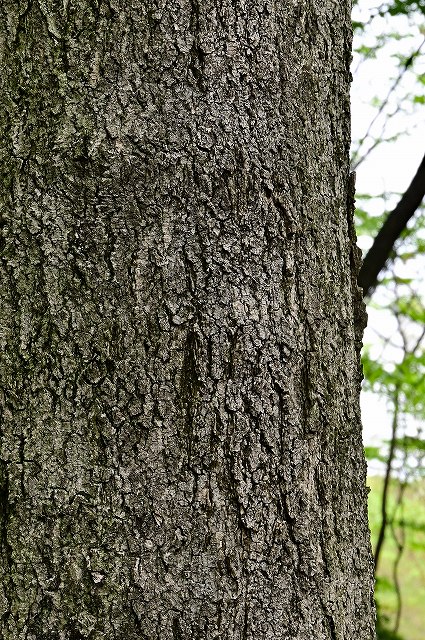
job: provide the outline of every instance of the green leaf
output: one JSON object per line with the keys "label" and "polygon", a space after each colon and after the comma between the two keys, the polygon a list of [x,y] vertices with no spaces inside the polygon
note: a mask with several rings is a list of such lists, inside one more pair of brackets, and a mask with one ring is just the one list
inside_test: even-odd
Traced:
{"label": "green leaf", "polygon": [[357,21],[352,21],[352,24],[353,32],[359,32],[363,31],[365,27],[364,23]]}
{"label": "green leaf", "polygon": [[396,314],[404,316],[412,320],[421,324],[425,324],[425,308],[418,296],[406,297],[405,296],[399,298],[394,302],[393,306],[393,310]]}
{"label": "green leaf", "polygon": [[[398,276],[394,276],[393,281],[394,281],[398,284],[410,284],[414,281],[413,280],[412,278],[403,278]],[[398,257],[400,257],[399,255]]]}
{"label": "green leaf", "polygon": [[402,15],[409,15],[415,12],[419,12],[425,15],[425,4],[424,0],[394,0],[392,4],[388,5],[387,11],[391,16]]}
{"label": "green leaf", "polygon": [[397,448],[404,450],[402,451],[419,452],[425,452],[425,440],[409,436],[405,436],[402,438],[395,440],[395,444]]}
{"label": "green leaf", "polygon": [[384,591],[391,592],[395,590],[394,583],[387,578],[382,576],[380,576],[376,578],[376,590],[379,591]]}
{"label": "green leaf", "polygon": [[355,216],[356,232],[358,236],[364,235],[371,236],[375,236],[381,227],[385,218],[385,213],[377,216],[372,216],[365,210],[361,208],[355,208]]}
{"label": "green leaf", "polygon": [[381,453],[381,449],[378,447],[370,446],[366,446],[365,448],[364,446],[365,456],[367,460],[371,460],[386,461],[386,456]]}
{"label": "green leaf", "polygon": [[359,54],[369,59],[375,59],[376,55],[377,47],[370,47],[363,44],[356,48],[354,51]]}

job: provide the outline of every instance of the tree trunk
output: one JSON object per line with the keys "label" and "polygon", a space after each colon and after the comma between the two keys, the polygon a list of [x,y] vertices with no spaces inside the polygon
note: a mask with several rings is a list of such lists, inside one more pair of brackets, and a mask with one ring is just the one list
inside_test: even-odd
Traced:
{"label": "tree trunk", "polygon": [[4,1],[0,9],[2,94],[0,120],[3,149],[2,171],[1,322],[2,377],[0,637],[4,640],[291,640],[368,640],[373,638],[372,568],[366,507],[365,471],[359,413],[359,346],[363,325],[351,218],[352,205],[348,172],[350,27],[349,1],[191,0],[63,0]]}

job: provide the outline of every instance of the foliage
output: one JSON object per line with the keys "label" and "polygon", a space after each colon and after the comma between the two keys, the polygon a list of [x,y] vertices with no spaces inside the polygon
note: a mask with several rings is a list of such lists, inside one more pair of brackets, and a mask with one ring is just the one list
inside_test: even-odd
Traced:
{"label": "foliage", "polygon": [[377,622],[376,624],[377,640],[403,640],[402,636],[401,636],[393,631],[387,626],[389,622],[388,617],[384,616],[380,613],[379,606],[377,612]]}
{"label": "foliage", "polygon": [[[425,563],[425,480],[412,481],[406,486],[402,505],[398,505],[399,481],[396,477],[392,479],[390,487],[389,511],[393,521],[389,527],[376,586],[376,592],[378,607],[378,621],[377,630],[378,640],[389,638],[393,640],[405,638],[409,640],[423,640],[422,603],[425,598],[425,577],[420,569]],[[369,496],[369,514],[372,538],[372,543],[375,549],[381,520],[381,500],[383,484],[383,477],[370,477],[368,481],[371,489]],[[399,538],[402,530],[405,534],[405,545],[399,565],[399,583],[402,600],[402,612],[400,629],[394,633],[394,624],[397,612],[397,592],[394,577],[394,566],[398,553],[398,548],[393,533]]]}
{"label": "foliage", "polygon": [[[423,209],[418,212],[398,241],[380,279],[380,283],[368,302],[369,327],[365,335],[366,346],[363,354],[364,390],[384,400],[391,419],[390,435],[377,433],[376,441],[365,448],[366,458],[379,468],[381,477],[371,478],[370,517],[376,565],[377,635],[379,640],[422,639],[422,631],[409,626],[409,620],[421,615],[421,599],[415,599],[418,592],[425,599],[425,579],[417,575],[417,568],[425,561],[425,516],[423,506],[425,467],[425,310],[424,280],[425,268],[425,223]],[[353,57],[354,93],[364,70],[376,65],[375,79],[382,77],[382,59],[391,71],[386,83],[373,82],[370,87],[361,86],[369,122],[353,141],[352,166],[356,169],[367,163],[380,147],[399,141],[404,134],[412,131],[425,102],[425,0],[390,0],[386,2],[358,0],[353,3],[354,52]],[[358,173],[357,184],[362,193],[357,193],[356,223],[360,246],[367,250],[401,195],[395,191],[377,190],[372,194],[362,187]]]}
{"label": "foliage", "polygon": [[382,10],[392,16],[401,15],[410,15],[417,12],[425,14],[425,0],[395,0],[389,4]]}

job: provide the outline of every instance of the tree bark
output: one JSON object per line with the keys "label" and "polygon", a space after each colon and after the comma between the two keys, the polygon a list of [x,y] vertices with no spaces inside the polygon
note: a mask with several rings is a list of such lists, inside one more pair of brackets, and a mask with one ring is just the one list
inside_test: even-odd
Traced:
{"label": "tree bark", "polygon": [[188,1],[5,0],[0,7],[2,94],[0,120],[2,147],[1,335],[1,553],[0,634],[3,640],[205,640],[215,639],[302,640],[364,640],[374,638],[373,576],[366,507],[365,472],[358,401],[360,380],[359,353],[364,313],[358,288],[348,161],[349,117],[350,7],[348,1]]}

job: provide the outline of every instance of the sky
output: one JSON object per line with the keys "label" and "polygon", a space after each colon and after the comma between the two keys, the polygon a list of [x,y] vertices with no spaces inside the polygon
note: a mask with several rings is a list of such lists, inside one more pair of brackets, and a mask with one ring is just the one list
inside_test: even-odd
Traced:
{"label": "sky", "polygon": [[[425,95],[425,86],[418,82],[414,73],[406,73],[390,96],[387,110],[376,121],[371,131],[369,146],[377,136],[389,137],[398,136],[395,141],[380,143],[356,169],[356,187],[358,192],[376,195],[388,192],[403,193],[413,177],[425,152],[425,105],[420,104],[412,105],[411,95]],[[352,128],[353,150],[357,147],[356,142],[365,135],[377,111],[376,105],[388,92],[398,75],[396,56],[401,53],[407,56],[422,46],[421,53],[415,63],[415,71],[425,73],[425,57],[424,24],[419,20],[410,21],[405,17],[391,17],[390,21],[384,18],[375,19],[367,36],[355,39],[354,48],[362,44],[370,46],[384,33],[395,31],[400,37],[385,46],[384,50],[379,52],[376,58],[359,64],[359,56],[353,53],[352,114]],[[365,445],[372,445],[389,438],[392,417],[385,400],[379,400],[375,394],[362,393],[361,403]],[[369,321],[363,343],[371,345],[371,352],[378,359],[382,351],[382,344],[376,333],[389,337],[394,336],[394,320],[383,312],[369,309]],[[377,197],[368,202],[368,211],[377,215],[392,209],[399,199],[400,195],[389,195],[385,200]],[[368,8],[376,6],[376,1],[360,0],[361,11],[355,7],[353,18],[367,18],[369,14]],[[363,251],[367,250],[373,240],[360,237],[359,245]],[[375,293],[376,299],[385,294],[378,289]],[[367,152],[368,141],[361,147]],[[417,429],[417,425],[411,425],[411,429]],[[396,349],[393,356],[397,358]]]}

